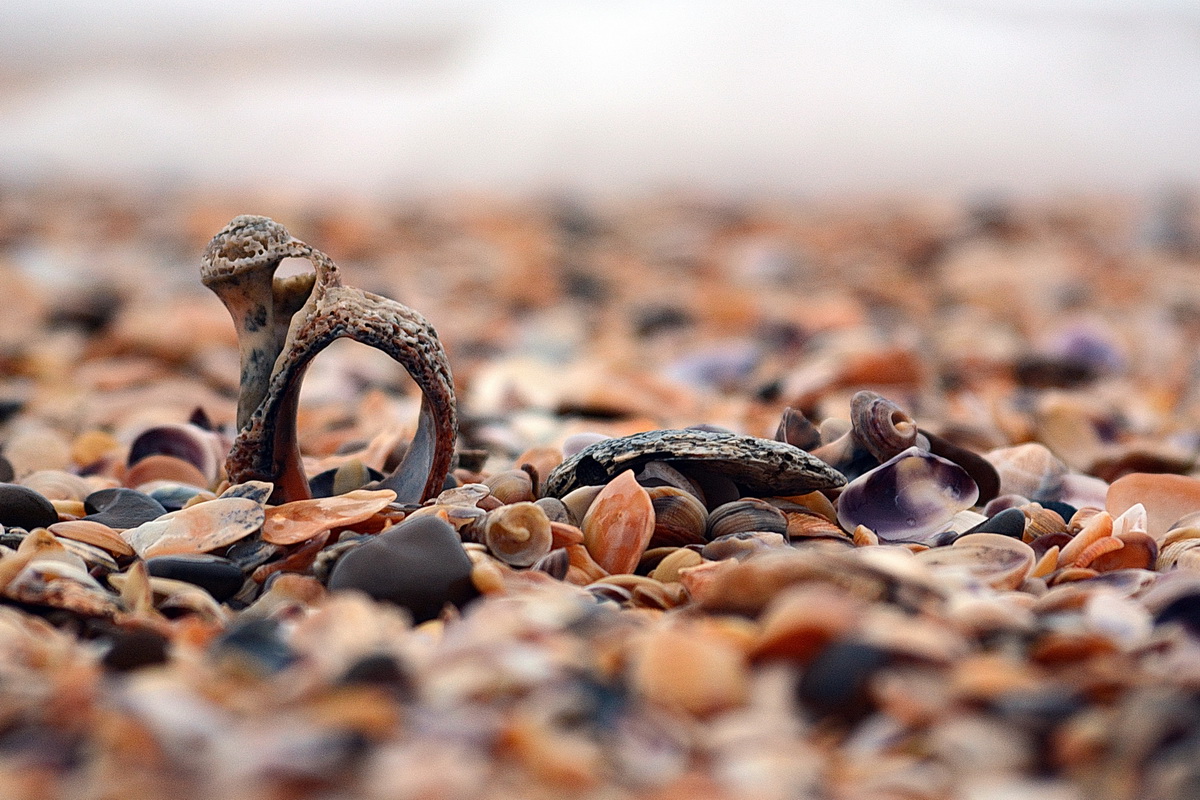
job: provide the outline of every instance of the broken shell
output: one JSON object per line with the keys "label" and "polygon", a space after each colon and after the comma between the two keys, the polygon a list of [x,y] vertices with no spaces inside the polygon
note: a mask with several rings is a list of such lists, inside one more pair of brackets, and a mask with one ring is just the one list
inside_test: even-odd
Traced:
{"label": "broken shell", "polygon": [[1077,566],[1077,560],[1082,553],[1102,538],[1111,537],[1113,532],[1113,520],[1111,515],[1106,512],[1100,512],[1090,518],[1082,530],[1071,539],[1060,551],[1058,562],[1060,567]]}
{"label": "broken shell", "polygon": [[999,494],[1018,494],[1037,502],[1059,499],[1063,486],[1063,481],[1068,472],[1068,466],[1043,445],[1038,443],[1027,443],[1012,447],[996,449],[987,453],[984,457],[996,470],[1000,479]]}
{"label": "broken shell", "polygon": [[888,460],[917,443],[918,430],[914,420],[895,403],[873,392],[864,390],[856,393],[851,400],[851,421],[853,434],[868,452],[880,463]]}
{"label": "broken shell", "polygon": [[734,533],[759,531],[786,534],[788,529],[788,521],[783,512],[763,500],[756,498],[745,498],[716,507],[709,515],[705,536],[710,541]]}
{"label": "broken shell", "polygon": [[395,499],[395,493],[390,490],[371,490],[360,489],[331,497],[297,501],[266,509],[262,529],[262,539],[268,543],[280,545],[292,545],[312,538],[322,532],[338,527],[346,527],[365,520],[384,508]]}
{"label": "broken shell", "polygon": [[800,411],[789,406],[784,409],[774,437],[776,441],[783,442],[806,451],[810,451],[820,445],[821,441],[820,433],[816,426]]}
{"label": "broken shell", "polygon": [[87,616],[102,617],[111,617],[121,610],[117,597],[109,592],[80,564],[57,559],[34,558],[4,587],[4,594],[17,601],[63,609]]}
{"label": "broken shell", "polygon": [[523,470],[516,469],[500,472],[484,481],[493,496],[503,503],[515,503],[535,500],[535,495],[533,483],[530,475]]}
{"label": "broken shell", "polygon": [[52,524],[48,530],[55,536],[81,542],[101,548],[117,556],[128,557],[135,554],[133,549],[116,531],[100,523],[86,520],[72,520]]}
{"label": "broken shell", "polygon": [[552,544],[551,524],[544,511],[532,502],[526,501],[508,504],[487,513],[482,522],[484,542],[495,557],[511,566],[529,567],[551,551]]}
{"label": "broken shell", "polygon": [[1155,564],[1155,569],[1160,572],[1164,572],[1174,569],[1186,569],[1194,571],[1200,571],[1200,538],[1189,538],[1176,541],[1161,548]]}
{"label": "broken shell", "polygon": [[689,492],[670,486],[650,487],[647,492],[651,499],[654,512],[655,526],[650,546],[655,547],[683,546],[689,544],[702,544],[707,540],[705,535],[709,514],[702,502]]}
{"label": "broken shell", "polygon": [[[172,423],[151,427],[141,432],[131,443],[127,462],[130,467],[135,466],[144,459],[153,455],[170,456],[189,463],[204,477],[199,485],[206,486],[216,480],[225,448],[218,435],[188,423]],[[170,478],[184,482],[190,481],[177,478]]]}
{"label": "broken shell", "polygon": [[1044,535],[1068,532],[1068,525],[1058,513],[1052,510],[1044,508],[1039,504],[1031,503],[1020,507],[1026,518],[1025,537],[1028,541]]}
{"label": "broken shell", "polygon": [[933,569],[964,569],[974,577],[999,590],[1012,590],[1020,587],[1032,570],[1037,560],[1031,546],[1016,539],[999,534],[978,533],[961,536],[952,546],[932,549],[916,554],[916,559]]}
{"label": "broken shell", "polygon": [[802,450],[780,442],[726,433],[690,429],[686,430],[656,430],[597,442],[564,461],[546,480],[545,495],[561,497],[578,486],[604,483],[622,470],[638,468],[647,461],[663,460],[677,467],[685,466],[689,473],[701,471],[722,476],[752,494],[797,494],[844,485],[843,476],[818,459]]}
{"label": "broken shell", "polygon": [[845,530],[852,530],[860,524],[872,530],[883,541],[919,541],[940,531],[957,512],[971,507],[978,496],[978,489],[967,473],[956,464],[915,447],[911,447],[852,482],[843,489],[838,499],[838,521]]}
{"label": "broken shell", "polygon": [[651,500],[645,489],[638,484],[632,471],[627,470],[616,477],[598,494],[588,510],[581,525],[587,550],[600,566],[610,573],[630,573],[634,571],[653,534],[654,528],[654,512]]}
{"label": "broken shell", "polygon": [[165,555],[209,552],[233,543],[261,529],[265,518],[263,507],[251,499],[238,497],[223,497],[169,513],[134,528],[126,530],[120,535],[143,558]]}
{"label": "broken shell", "polygon": [[782,509],[787,521],[786,534],[789,540],[821,538],[827,538],[848,539],[848,535],[839,526],[822,515],[807,509],[800,508],[796,509]]}
{"label": "broken shell", "polygon": [[1200,479],[1181,475],[1138,473],[1132,473],[1119,478],[1111,484],[1108,490],[1105,507],[1107,511],[1115,516],[1140,503],[1144,506],[1148,518],[1146,532],[1160,542],[1167,532],[1181,517],[1200,509]]}

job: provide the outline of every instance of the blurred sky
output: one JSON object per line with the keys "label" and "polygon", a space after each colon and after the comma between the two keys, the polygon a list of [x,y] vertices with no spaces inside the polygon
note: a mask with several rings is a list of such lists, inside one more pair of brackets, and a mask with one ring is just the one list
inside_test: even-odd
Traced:
{"label": "blurred sky", "polygon": [[366,2],[247,0],[14,0],[0,5],[0,177],[39,180],[49,177],[122,178],[140,181],[441,192],[468,189],[516,192],[559,190],[622,192],[678,187],[781,192],[1149,190],[1175,185],[1200,185],[1200,0],[513,0],[373,0]]}

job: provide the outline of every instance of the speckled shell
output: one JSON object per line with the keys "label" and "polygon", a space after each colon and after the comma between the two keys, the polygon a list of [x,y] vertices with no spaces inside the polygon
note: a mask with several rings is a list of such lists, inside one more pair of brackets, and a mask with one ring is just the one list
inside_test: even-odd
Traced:
{"label": "speckled shell", "polygon": [[865,474],[846,486],[838,499],[838,519],[844,529],[851,530],[862,524],[876,533],[881,541],[920,541],[941,531],[957,512],[972,507],[978,496],[977,485],[963,469],[950,461],[912,447]]}

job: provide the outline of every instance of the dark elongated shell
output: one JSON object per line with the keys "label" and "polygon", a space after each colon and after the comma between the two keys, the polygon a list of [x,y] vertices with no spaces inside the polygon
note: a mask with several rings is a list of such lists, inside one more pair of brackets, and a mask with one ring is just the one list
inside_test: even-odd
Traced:
{"label": "dark elongated shell", "polygon": [[920,541],[941,531],[955,514],[973,506],[978,496],[978,488],[968,474],[958,465],[913,446],[855,480],[844,488],[838,500],[838,520],[844,529],[853,530],[860,524],[875,532],[881,541]]}
{"label": "dark elongated shell", "polygon": [[851,401],[851,419],[853,434],[863,446],[881,463],[917,443],[918,430],[915,421],[895,403],[873,392],[863,390],[855,394]]}
{"label": "dark elongated shell", "polygon": [[579,486],[605,483],[622,470],[639,467],[649,461],[663,460],[690,473],[697,470],[720,475],[732,481],[747,494],[800,494],[815,490],[835,488],[844,484],[844,477],[828,465],[804,451],[782,442],[727,433],[693,430],[656,430],[597,442],[568,459],[551,473],[546,482],[545,495],[560,497]]}
{"label": "dark elongated shell", "polygon": [[821,434],[817,427],[800,411],[791,407],[786,407],[783,412],[775,435],[775,439],[807,451],[814,449],[821,444]]}
{"label": "dark elongated shell", "polygon": [[928,440],[930,452],[954,462],[963,468],[977,484],[980,494],[977,502],[981,505],[986,504],[999,495],[1000,487],[1000,477],[995,466],[981,455],[921,428],[920,433]]}

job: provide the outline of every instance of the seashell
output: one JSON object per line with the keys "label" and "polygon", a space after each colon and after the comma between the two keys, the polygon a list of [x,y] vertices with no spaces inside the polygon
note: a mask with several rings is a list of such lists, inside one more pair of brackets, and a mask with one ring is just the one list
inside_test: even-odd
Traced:
{"label": "seashell", "polygon": [[705,533],[710,515],[700,500],[687,491],[670,486],[658,486],[647,489],[654,512],[655,526],[649,547],[679,547],[689,544],[702,544],[707,541]]}
{"label": "seashell", "polygon": [[633,573],[653,534],[655,523],[652,502],[645,489],[638,484],[632,471],[627,469],[616,477],[598,494],[588,510],[580,527],[584,535],[584,546],[597,563],[609,573]]}
{"label": "seashell", "polygon": [[35,491],[49,500],[82,500],[92,493],[92,489],[85,479],[77,475],[60,470],[40,470],[24,476],[18,483]]}
{"label": "seashell", "polygon": [[65,537],[55,537],[59,542],[69,552],[79,557],[84,562],[90,573],[94,576],[100,577],[119,570],[119,566],[115,559],[105,550],[99,547]]}
{"label": "seashell", "polygon": [[249,499],[261,505],[266,503],[274,491],[274,483],[263,481],[251,480],[240,483],[230,485],[219,495],[218,499],[235,498]]}
{"label": "seashell", "polygon": [[730,558],[741,560],[759,551],[774,549],[789,549],[787,540],[783,534],[773,532],[752,531],[754,532],[740,532],[727,534],[714,539],[704,546],[700,553],[707,560],[718,561]]}
{"label": "seashell", "polygon": [[1176,541],[1161,548],[1155,563],[1155,569],[1161,572],[1176,569],[1185,569],[1193,571],[1200,571],[1200,538],[1190,538]]}
{"label": "seashell", "polygon": [[1108,572],[1125,569],[1152,569],[1157,559],[1159,548],[1157,542],[1144,531],[1124,531],[1114,536],[1124,544],[1122,548],[1116,552],[1099,556],[1085,565],[1102,572]]}
{"label": "seashell", "polygon": [[168,481],[196,486],[202,488],[206,487],[210,481],[194,464],[181,458],[160,454],[152,454],[141,459],[127,470],[124,481],[126,486],[135,487],[154,481]]}
{"label": "seashell", "polygon": [[630,667],[630,680],[634,691],[647,700],[671,711],[704,717],[739,706],[748,698],[750,686],[748,665],[744,653],[733,645],[727,637],[717,634],[701,623],[678,623],[661,626],[649,632],[633,655]]}
{"label": "seashell", "polygon": [[567,459],[546,480],[545,495],[560,497],[578,486],[606,482],[620,471],[639,468],[648,461],[663,460],[694,475],[695,469],[727,479],[749,494],[797,494],[842,486],[844,478],[826,464],[802,450],[780,442],[726,433],[694,430],[656,430],[598,442]]}
{"label": "seashell", "polygon": [[576,526],[566,523],[551,521],[550,528],[552,539],[552,548],[555,549],[573,545],[582,545],[584,541],[584,536],[581,530]]}
{"label": "seashell", "polygon": [[913,419],[896,404],[873,392],[864,390],[856,393],[851,399],[851,422],[853,434],[865,449],[880,463],[888,460],[917,443],[918,429]]}
{"label": "seashell", "polygon": [[1065,475],[1062,481],[1062,487],[1059,499],[1063,502],[1069,504],[1077,509],[1088,507],[1097,508],[1103,508],[1109,485],[1106,481],[1090,475],[1072,474]]}
{"label": "seashell", "polygon": [[567,437],[563,442],[561,448],[564,460],[569,459],[576,455],[584,449],[604,440],[611,438],[609,435],[596,432],[580,432]]}
{"label": "seashell", "polygon": [[436,504],[454,506],[473,506],[490,494],[490,490],[486,485],[479,483],[468,483],[460,486],[445,490],[436,497]]}
{"label": "seashell", "polygon": [[47,529],[57,537],[70,539],[100,548],[118,557],[130,557],[135,555],[134,551],[116,531],[100,523],[86,520],[73,520],[55,523]]}
{"label": "seashell", "polygon": [[249,498],[235,497],[222,497],[217,499],[165,514],[141,525],[124,531],[121,536],[143,558],[165,555],[205,553],[229,545],[258,531],[263,525],[265,513],[261,505]]}
{"label": "seashell", "polygon": [[1112,516],[1106,512],[1100,512],[1089,519],[1086,525],[1060,551],[1058,563],[1060,567],[1077,566],[1077,560],[1081,554],[1100,539],[1112,536],[1113,528]]}
{"label": "seashell", "polygon": [[564,548],[558,548],[551,551],[536,561],[532,566],[532,570],[543,572],[558,580],[565,580],[570,566],[570,556]]}
{"label": "seashell", "polygon": [[483,538],[488,549],[495,557],[511,566],[528,568],[551,551],[552,543],[551,524],[544,511],[533,502],[525,501],[505,505],[486,514],[482,521]]}
{"label": "seashell", "polygon": [[395,492],[389,489],[373,490],[357,489],[342,495],[290,502],[266,509],[261,527],[261,538],[268,543],[279,545],[291,545],[311,539],[320,533],[338,527],[346,527],[365,520],[384,508],[396,498]]}
{"label": "seashell", "polygon": [[860,524],[874,531],[881,541],[918,541],[938,533],[957,512],[972,507],[978,495],[977,487],[964,470],[956,464],[915,447],[911,447],[850,483],[842,491],[838,499],[838,519],[843,529],[852,530]]}
{"label": "seashell", "polygon": [[759,531],[786,534],[788,530],[788,520],[782,511],[763,500],[756,498],[743,498],[717,507],[709,514],[705,536],[709,540],[736,533]]}
{"label": "seashell", "polygon": [[583,486],[575,489],[563,496],[561,500],[568,511],[574,524],[580,523],[596,497],[603,489],[604,485],[595,485],[593,486]]}
{"label": "seashell", "polygon": [[0,483],[0,526],[15,527],[31,530],[40,527],[46,527],[57,522],[59,518],[57,511],[51,502],[37,491],[28,487],[9,483]]}
{"label": "seashell", "polygon": [[538,446],[529,449],[517,456],[513,463],[519,468],[524,469],[525,465],[529,465],[540,476],[547,476],[563,461],[562,451],[558,447]]}
{"label": "seashell", "polygon": [[826,538],[847,539],[847,534],[839,526],[818,513],[805,509],[788,509],[783,512],[786,519],[786,534],[789,540],[820,538]]}
{"label": "seashell", "polygon": [[584,590],[595,598],[597,602],[610,602],[622,607],[631,604],[633,599],[632,592],[625,588],[608,583],[598,582],[586,586]]}
{"label": "seashell", "polygon": [[755,661],[782,658],[801,664],[807,663],[830,642],[843,638],[855,628],[865,612],[865,603],[827,585],[809,584],[785,589],[774,598],[763,612],[760,626],[751,654]]}
{"label": "seashell", "polygon": [[48,427],[34,426],[14,432],[4,443],[4,457],[18,478],[37,471],[48,470],[62,471],[68,469],[71,464],[70,443],[58,432]]}
{"label": "seashell", "polygon": [[318,498],[336,496],[384,479],[385,475],[357,458],[351,458],[341,464],[318,472],[307,480],[312,497]]}
{"label": "seashell", "polygon": [[1031,503],[1021,507],[1021,510],[1027,519],[1024,531],[1026,540],[1031,540],[1044,535],[1069,532],[1068,525],[1059,514],[1036,503]]}
{"label": "seashell", "polygon": [[920,434],[928,443],[929,452],[956,463],[966,471],[979,488],[978,504],[987,504],[1000,494],[1000,476],[995,467],[984,456],[920,428]]}
{"label": "seashell", "polygon": [[991,451],[983,456],[996,470],[1000,478],[999,494],[1018,494],[1037,502],[1060,499],[1065,479],[1068,472],[1068,467],[1041,443],[1027,443]]}
{"label": "seashell", "polygon": [[567,580],[578,585],[586,585],[607,576],[609,573],[595,561],[583,544],[568,545],[563,548],[568,554],[569,563]]}
{"label": "seashell", "polygon": [[880,461],[868,451],[851,429],[847,430],[840,437],[822,444],[811,451],[812,455],[836,470],[848,480],[854,480],[879,465]]}
{"label": "seashell", "polygon": [[933,569],[964,569],[974,577],[998,590],[1013,590],[1018,588],[1030,574],[1037,560],[1032,548],[1020,540],[1000,534],[977,533],[965,535],[956,540],[952,546],[932,549],[916,554],[916,559]]}
{"label": "seashell", "polygon": [[63,609],[86,616],[111,618],[121,610],[117,597],[109,592],[92,576],[83,565],[57,559],[34,558],[20,570],[4,588],[4,594],[11,599],[21,602]]}
{"label": "seashell", "polygon": [[983,521],[965,531],[965,533],[978,533],[985,532],[1002,534],[1021,539],[1025,534],[1028,522],[1025,512],[1019,508],[1007,508],[989,517],[985,517]]}
{"label": "seashell", "polygon": [[821,441],[820,431],[802,412],[789,406],[784,409],[774,437],[776,441],[783,442],[806,451],[810,451],[820,445]]}
{"label": "seashell", "polygon": [[676,468],[663,461],[649,461],[638,471],[636,476],[639,483],[648,488],[664,486],[672,487],[688,492],[703,502],[704,498],[703,491],[695,481]]}
{"label": "seashell", "polygon": [[1111,484],[1108,490],[1105,507],[1108,512],[1116,517],[1139,502],[1144,506],[1147,516],[1146,532],[1158,541],[1162,540],[1169,529],[1178,520],[1191,512],[1200,511],[1200,479],[1181,475],[1138,473],[1131,473],[1118,479]]}
{"label": "seashell", "polygon": [[571,516],[565,505],[562,501],[557,498],[552,498],[544,497],[534,501],[543,511],[551,522],[557,522],[571,524]]}
{"label": "seashell", "polygon": [[206,486],[212,484],[218,476],[221,461],[225,456],[225,448],[219,436],[190,423],[171,423],[148,428],[137,435],[131,443],[127,463],[131,467],[150,455],[164,455],[176,457],[192,464],[204,478],[202,485]]}
{"label": "seashell", "polygon": [[523,470],[515,469],[501,472],[490,477],[483,482],[489,487],[491,494],[503,503],[514,503],[535,500],[535,490],[531,476]]}
{"label": "seashell", "polygon": [[87,467],[95,464],[105,458],[115,456],[122,448],[121,444],[110,434],[104,431],[94,429],[85,432],[76,437],[71,444],[71,460],[77,467]]}
{"label": "seashell", "polygon": [[703,556],[693,550],[685,548],[674,548],[672,552],[661,560],[650,574],[652,578],[662,583],[671,583],[680,581],[680,570],[700,565],[705,562]]}

